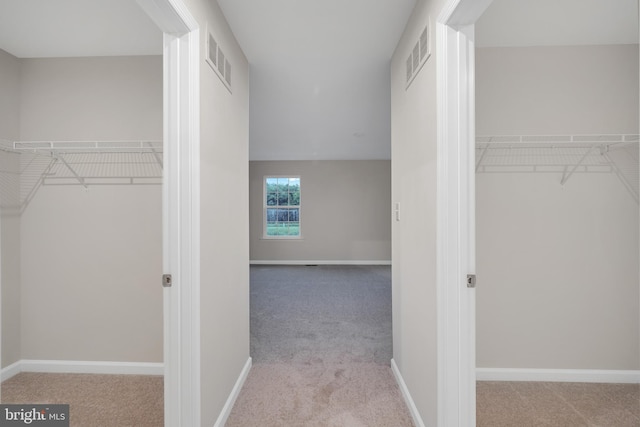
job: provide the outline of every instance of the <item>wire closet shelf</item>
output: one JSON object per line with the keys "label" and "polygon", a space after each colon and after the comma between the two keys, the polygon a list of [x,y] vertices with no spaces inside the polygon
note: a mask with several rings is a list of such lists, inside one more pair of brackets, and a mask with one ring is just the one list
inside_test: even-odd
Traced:
{"label": "wire closet shelf", "polygon": [[14,210],[23,211],[33,198],[40,187],[50,185],[80,185],[86,188],[95,185],[158,185],[162,183],[163,167],[163,142],[155,140],[121,141],[18,141],[0,140],[0,150],[4,152],[2,164],[0,168],[0,195],[4,195],[2,206],[12,205]]}
{"label": "wire closet shelf", "polygon": [[614,173],[635,201],[639,202],[640,183],[639,162],[639,134],[616,134],[614,135],[552,135],[478,136],[476,140],[476,173],[560,173],[560,184],[564,186],[575,173]]}

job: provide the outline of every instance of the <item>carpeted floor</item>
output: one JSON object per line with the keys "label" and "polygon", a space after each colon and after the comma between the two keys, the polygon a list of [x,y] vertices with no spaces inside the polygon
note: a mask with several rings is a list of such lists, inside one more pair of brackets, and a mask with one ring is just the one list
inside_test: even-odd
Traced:
{"label": "carpeted floor", "polygon": [[70,404],[70,427],[161,427],[164,421],[163,376],[113,375],[30,373],[23,372],[7,380],[2,383],[2,404],[16,403],[45,404]]}
{"label": "carpeted floor", "polygon": [[640,384],[555,383],[547,382],[477,382],[477,427],[511,427],[515,426],[530,427],[640,427]]}
{"label": "carpeted floor", "polygon": [[251,356],[256,364],[269,362],[286,363],[306,363],[310,360],[322,359],[323,363],[356,362],[372,362],[389,366],[392,355],[391,273],[390,266],[251,266],[250,306]]}
{"label": "carpeted floor", "polygon": [[392,356],[391,303],[391,267],[379,266],[252,266],[251,271],[251,353],[254,365],[227,422],[227,427],[313,426],[386,427],[414,426],[389,365]]}

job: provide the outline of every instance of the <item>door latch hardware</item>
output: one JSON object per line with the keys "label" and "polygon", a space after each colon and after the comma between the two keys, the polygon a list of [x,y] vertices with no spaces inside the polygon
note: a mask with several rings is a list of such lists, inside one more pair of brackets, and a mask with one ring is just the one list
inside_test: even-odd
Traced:
{"label": "door latch hardware", "polygon": [[162,277],[162,283],[163,287],[171,287],[172,285],[172,278],[171,274],[164,274]]}
{"label": "door latch hardware", "polygon": [[468,274],[467,277],[467,287],[470,288],[475,288],[476,286],[476,275],[474,274]]}

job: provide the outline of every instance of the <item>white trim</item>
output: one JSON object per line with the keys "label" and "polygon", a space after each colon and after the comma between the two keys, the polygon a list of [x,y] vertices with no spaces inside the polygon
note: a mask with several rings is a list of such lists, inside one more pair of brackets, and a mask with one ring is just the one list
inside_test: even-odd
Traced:
{"label": "white trim", "polygon": [[49,360],[30,360],[26,359],[17,362],[2,370],[2,381],[22,372],[55,373],[107,374],[128,375],[164,375],[164,363],[138,362],[85,361]]}
{"label": "white trim", "polygon": [[224,427],[227,421],[233,407],[248,376],[252,366],[252,359],[253,358],[249,357],[238,378],[222,410],[214,426],[215,427]]}
{"label": "white trim", "polygon": [[390,265],[392,264],[391,260],[250,260],[250,265]]}
{"label": "white trim", "polygon": [[640,370],[592,370],[570,369],[530,369],[508,368],[476,368],[476,377],[478,381],[503,381],[552,382],[574,382],[597,383],[617,383],[640,384]]}
{"label": "white trim", "polygon": [[415,425],[418,427],[426,427],[415,404],[412,398],[408,388],[406,384],[394,359],[391,359],[391,369],[401,391],[402,395],[409,410]]}
{"label": "white trim", "polygon": [[472,330],[464,325],[470,321],[463,308],[468,293],[463,279],[468,267],[463,259],[466,243],[461,224],[465,222],[461,195],[463,176],[459,159],[462,142],[461,123],[465,112],[461,111],[458,62],[460,54],[457,32],[444,24],[441,17],[436,25],[437,53],[438,118],[437,165],[437,301],[438,394],[438,426],[475,426],[475,419],[469,412],[474,412],[470,402],[465,401],[470,383],[475,381],[475,377],[464,377],[467,370],[462,368],[472,358],[464,354],[463,347],[468,338],[464,336],[465,331]]}
{"label": "white trim", "polygon": [[18,361],[0,370],[0,382],[3,382],[8,379],[16,375],[21,372],[20,365],[21,361]]}
{"label": "white trim", "polygon": [[[262,181],[263,192],[262,193],[262,208],[263,212],[262,223],[262,234],[259,240],[291,241],[303,241],[302,212],[302,183],[301,176],[293,174],[294,175],[264,175]],[[271,206],[267,205],[267,179],[274,178],[276,178],[274,179],[285,178],[289,179],[291,178],[298,179],[299,183],[300,197],[299,205],[295,206],[284,206],[283,209],[298,209],[298,221],[299,235],[267,235],[267,209],[277,209],[279,206]]]}
{"label": "white trim", "polygon": [[163,272],[173,276],[173,287],[163,289],[164,311],[164,351],[165,373],[164,389],[165,427],[201,425],[200,380],[200,336],[199,265],[200,261],[199,236],[200,230],[199,213],[200,75],[200,38],[199,25],[182,0],[137,0],[141,6],[164,33],[163,62],[164,77],[163,86],[164,101],[163,122],[164,160],[163,205]]}
{"label": "white trim", "polygon": [[475,273],[475,256],[474,241],[475,157],[474,60],[473,25],[492,0],[448,0],[443,7],[436,23],[437,87],[437,225],[437,286],[438,410],[438,425],[450,427],[472,427],[476,426],[475,355],[475,291],[466,287],[466,275]]}

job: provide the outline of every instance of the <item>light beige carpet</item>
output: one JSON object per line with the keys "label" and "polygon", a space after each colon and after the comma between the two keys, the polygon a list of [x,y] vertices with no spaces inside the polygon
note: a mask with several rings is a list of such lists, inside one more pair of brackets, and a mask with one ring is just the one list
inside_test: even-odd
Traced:
{"label": "light beige carpet", "polygon": [[477,382],[477,427],[511,427],[515,426],[532,427],[640,427],[640,384],[557,383],[551,382]]}
{"label": "light beige carpet", "polygon": [[70,405],[70,427],[162,427],[164,422],[163,376],[68,374],[31,373],[20,373],[2,383],[2,403],[7,404],[50,404],[57,403]]}
{"label": "light beige carpet", "polygon": [[401,427],[414,425],[390,367],[392,354],[391,271],[389,266],[251,266],[251,354],[254,364],[228,420],[226,427]]}
{"label": "light beige carpet", "polygon": [[240,394],[226,425],[228,427],[299,427],[396,427],[413,426],[411,418],[389,366],[372,363],[325,364],[320,361],[312,361],[307,364],[279,364],[275,363],[254,365]]}

